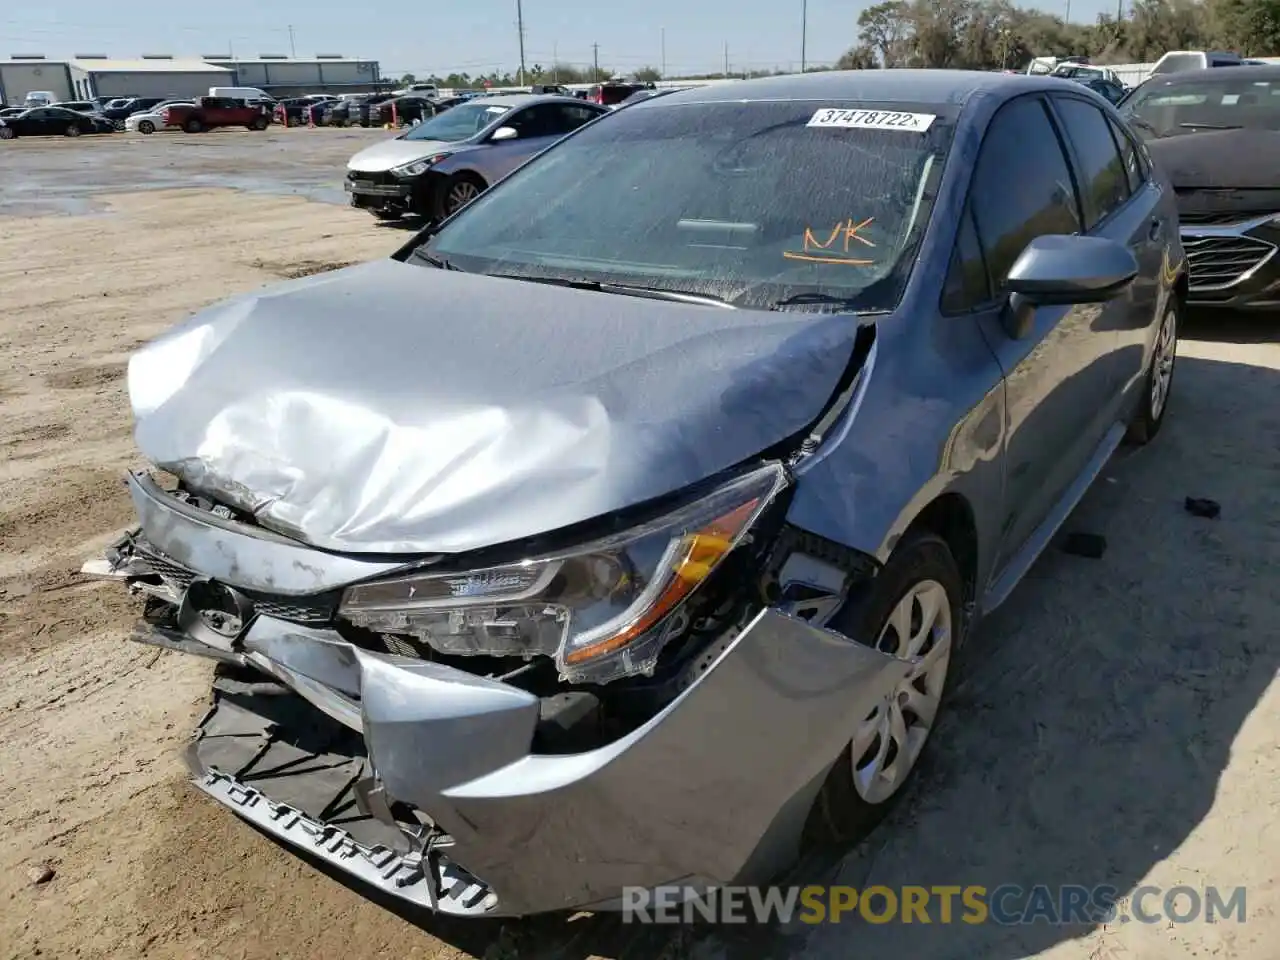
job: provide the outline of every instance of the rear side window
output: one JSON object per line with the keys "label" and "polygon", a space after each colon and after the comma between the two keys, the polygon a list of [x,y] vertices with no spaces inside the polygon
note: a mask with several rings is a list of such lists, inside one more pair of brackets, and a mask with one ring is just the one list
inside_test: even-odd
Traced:
{"label": "rear side window", "polygon": [[1064,123],[1067,137],[1073,146],[1081,167],[1080,192],[1085,205],[1086,229],[1090,229],[1110,215],[1127,201],[1130,195],[1129,183],[1121,156],[1106,117],[1097,107],[1082,100],[1060,97],[1054,100]]}
{"label": "rear side window", "polygon": [[1009,103],[998,112],[985,134],[970,191],[970,206],[981,246],[985,253],[993,292],[1003,292],[1010,268],[1032,239],[1043,235],[1076,233],[1081,231],[1079,210],[1071,173],[1059,139],[1042,101],[1037,97],[1026,97]]}

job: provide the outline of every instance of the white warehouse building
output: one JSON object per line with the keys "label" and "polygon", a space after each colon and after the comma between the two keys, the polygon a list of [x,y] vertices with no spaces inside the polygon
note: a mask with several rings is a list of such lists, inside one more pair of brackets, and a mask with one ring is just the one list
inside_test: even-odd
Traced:
{"label": "white warehouse building", "polygon": [[66,60],[51,60],[40,54],[27,54],[0,60],[0,104],[20,105],[29,92],[50,90],[59,101],[120,96],[159,97],[193,97],[207,94],[210,87],[255,86],[276,97],[317,92],[363,92],[383,88],[378,61],[348,58],[335,54],[303,59],[269,55],[247,58],[220,56],[185,58],[156,54],[133,59],[113,59],[101,54],[78,54]]}

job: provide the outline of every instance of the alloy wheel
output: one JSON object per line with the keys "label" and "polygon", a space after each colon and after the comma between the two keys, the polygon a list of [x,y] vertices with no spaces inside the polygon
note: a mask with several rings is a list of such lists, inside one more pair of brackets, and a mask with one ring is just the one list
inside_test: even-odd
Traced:
{"label": "alloy wheel", "polygon": [[900,599],[889,616],[876,643],[877,651],[915,662],[910,672],[860,725],[852,740],[853,782],[857,794],[869,804],[881,804],[902,786],[915,764],[932,729],[946,683],[953,642],[952,604],[945,588],[935,580],[917,582]]}
{"label": "alloy wheel", "polygon": [[1177,319],[1176,309],[1169,307],[1166,311],[1156,342],[1152,363],[1152,369],[1150,399],[1150,412],[1152,420],[1160,420],[1169,395],[1176,357],[1177,339],[1176,333]]}
{"label": "alloy wheel", "polygon": [[460,180],[450,187],[447,198],[447,213],[451,214],[476,198],[481,192],[477,184],[469,180]]}

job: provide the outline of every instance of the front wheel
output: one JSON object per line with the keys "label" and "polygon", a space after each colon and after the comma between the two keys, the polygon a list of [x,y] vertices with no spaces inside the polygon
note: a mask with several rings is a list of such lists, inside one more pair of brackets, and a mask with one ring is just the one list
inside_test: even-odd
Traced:
{"label": "front wheel", "polygon": [[189,119],[184,125],[183,129],[188,133],[194,134],[202,131],[203,127],[202,123],[196,119]]}
{"label": "front wheel", "polygon": [[866,595],[854,598],[832,621],[834,629],[891,656],[916,661],[909,673],[850,731],[851,739],[827,777],[810,815],[809,832],[816,839],[841,842],[860,840],[875,827],[902,793],[928,741],[944,699],[953,652],[963,629],[963,578],[947,544],[931,532],[906,536],[869,586]]}
{"label": "front wheel", "polygon": [[141,121],[138,125],[138,131],[145,135],[149,135],[155,132],[155,125],[150,121]]}
{"label": "front wheel", "polygon": [[441,193],[439,215],[440,219],[450,216],[479,196],[486,189],[486,185],[478,176],[468,173],[461,173],[455,175],[447,181]]}
{"label": "front wheel", "polygon": [[16,132],[10,127],[4,126],[0,128],[0,140],[10,140],[16,138]]}
{"label": "front wheel", "polygon": [[1152,441],[1162,426],[1172,388],[1182,307],[1178,297],[1174,296],[1169,299],[1157,333],[1150,364],[1135,414],[1129,426],[1126,440],[1137,445],[1144,445]]}
{"label": "front wheel", "polygon": [[65,131],[65,135],[69,137],[79,137],[82,132],[79,126],[75,124],[69,124]]}

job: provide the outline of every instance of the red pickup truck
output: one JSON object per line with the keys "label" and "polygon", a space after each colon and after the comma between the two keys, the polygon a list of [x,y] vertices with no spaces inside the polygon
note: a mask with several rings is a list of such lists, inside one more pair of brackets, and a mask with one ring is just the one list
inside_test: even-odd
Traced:
{"label": "red pickup truck", "polygon": [[195,100],[193,105],[172,105],[164,110],[164,122],[166,126],[177,126],[189,133],[196,133],[221,127],[243,126],[253,130],[266,130],[270,122],[270,116],[265,107],[258,105],[249,105],[244,101],[230,98],[204,97]]}

